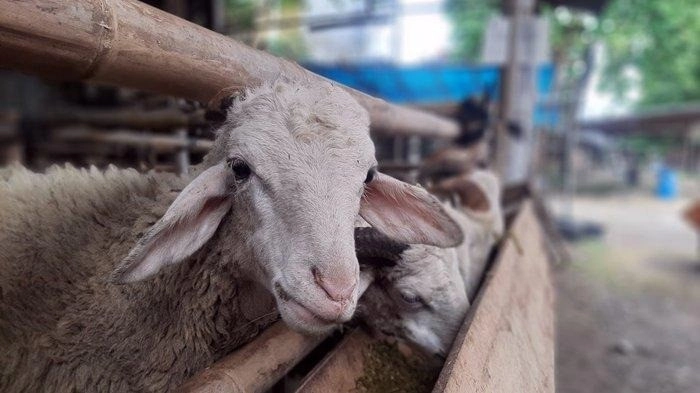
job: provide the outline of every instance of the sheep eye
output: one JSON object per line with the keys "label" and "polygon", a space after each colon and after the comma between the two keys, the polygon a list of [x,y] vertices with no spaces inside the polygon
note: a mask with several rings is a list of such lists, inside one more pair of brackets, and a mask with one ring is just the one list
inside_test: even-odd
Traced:
{"label": "sheep eye", "polygon": [[252,172],[249,166],[242,160],[237,158],[233,158],[228,160],[228,164],[232,171],[237,181],[243,181],[249,178]]}
{"label": "sheep eye", "polygon": [[402,293],[400,295],[403,302],[404,302],[408,305],[415,307],[423,304],[423,301],[420,296],[414,295],[409,295]]}
{"label": "sheep eye", "polygon": [[367,184],[371,182],[374,178],[376,173],[376,168],[372,167],[367,173],[366,179],[364,181],[365,184]]}

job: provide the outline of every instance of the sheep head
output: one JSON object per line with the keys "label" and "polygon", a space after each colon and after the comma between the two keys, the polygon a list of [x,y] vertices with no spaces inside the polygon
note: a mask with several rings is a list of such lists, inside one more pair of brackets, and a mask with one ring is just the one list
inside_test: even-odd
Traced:
{"label": "sheep head", "polygon": [[356,231],[356,243],[358,258],[369,274],[365,274],[366,280],[373,281],[360,302],[359,314],[363,322],[374,334],[394,336],[412,343],[429,354],[445,357],[469,307],[469,295],[474,292],[483,272],[487,257],[496,240],[503,233],[503,219],[500,206],[500,189],[498,178],[489,171],[478,170],[439,182],[435,189],[444,196],[458,201],[456,209],[446,203],[444,209],[460,225],[465,237],[464,242],[456,248],[443,249],[429,245],[400,244],[358,221]]}
{"label": "sheep head", "polygon": [[247,251],[250,276],[265,286],[274,294],[282,317],[291,327],[303,332],[320,333],[351,318],[357,303],[359,268],[353,240],[354,219],[359,213],[384,234],[399,241],[449,246],[459,243],[462,238],[461,230],[443,210],[437,200],[425,191],[377,172],[367,113],[349,94],[333,84],[318,85],[278,81],[250,91],[242,98],[234,100],[226,121],[218,131],[214,148],[205,159],[202,171],[181,193],[162,218],[136,245],[113,275],[114,282],[137,281],[154,275],[165,265],[181,262],[199,249],[219,232],[238,236],[216,236],[217,240]]}
{"label": "sheep head", "polygon": [[469,305],[467,294],[460,273],[457,251],[453,248],[443,249],[434,246],[416,245],[400,245],[372,228],[356,228],[356,235],[359,260],[364,269],[373,272],[362,277],[372,281],[360,302],[359,314],[362,321],[375,335],[396,337],[408,341],[430,355],[446,356],[449,349]]}

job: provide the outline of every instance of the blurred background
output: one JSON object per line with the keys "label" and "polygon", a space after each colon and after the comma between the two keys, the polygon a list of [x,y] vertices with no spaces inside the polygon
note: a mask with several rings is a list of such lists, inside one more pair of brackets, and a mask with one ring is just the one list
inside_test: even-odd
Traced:
{"label": "blurred background", "polygon": [[[388,101],[455,117],[473,131],[464,145],[480,140],[499,147],[488,160],[508,185],[528,181],[535,185],[554,218],[552,238],[563,238],[554,275],[557,292],[557,388],[563,392],[700,392],[700,159],[700,0],[269,0],[161,0],[147,3],[258,48],[293,60],[319,74]],[[39,171],[55,163],[104,167],[109,164],[182,173],[199,161],[211,145],[212,132],[200,104],[128,89],[52,81],[0,70],[0,165],[18,162]],[[382,170],[415,181],[415,166],[439,147],[441,142],[417,137],[375,137]]]}

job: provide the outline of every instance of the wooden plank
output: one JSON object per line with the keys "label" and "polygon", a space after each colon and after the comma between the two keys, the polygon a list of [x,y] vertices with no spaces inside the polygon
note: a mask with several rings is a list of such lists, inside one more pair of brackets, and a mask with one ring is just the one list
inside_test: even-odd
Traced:
{"label": "wooden plank", "polygon": [[40,114],[36,117],[31,118],[31,121],[38,123],[43,127],[61,126],[79,124],[100,127],[124,127],[132,129],[165,130],[169,131],[174,128],[187,127],[201,127],[209,124],[205,118],[205,111],[200,109],[190,113],[186,113],[181,110],[174,108],[159,109],[146,111],[132,108],[118,109],[87,109],[79,107],[65,107],[49,112]]}
{"label": "wooden plank", "polygon": [[322,341],[325,336],[307,336],[293,331],[280,321],[268,328],[257,338],[232,354],[220,360],[191,379],[177,390],[181,393],[238,393],[261,392],[270,388],[282,377],[301,359]]}
{"label": "wooden plank", "polygon": [[371,344],[376,341],[361,329],[356,329],[347,335],[335,349],[330,353],[304,379],[296,392],[301,393],[351,392],[356,390],[356,382],[364,373],[364,353],[369,350]]}
{"label": "wooden plank", "polygon": [[542,231],[535,216],[532,203],[527,201],[510,228],[510,233],[475,303],[470,310],[438,380],[434,392],[553,392],[555,388],[554,375],[554,340],[553,293],[548,262],[543,243]]}
{"label": "wooden plank", "polygon": [[[135,0],[34,0],[22,1],[0,0],[0,67],[66,80],[83,80],[162,93],[197,100],[217,107],[220,100],[266,81],[282,78],[320,83],[326,79],[304,69],[297,64],[251,48],[229,38]],[[450,138],[459,135],[459,126],[455,121],[424,112],[394,105],[346,87],[349,93],[369,112],[373,130],[390,134],[418,135]]]}
{"label": "wooden plank", "polygon": [[57,128],[53,133],[53,137],[58,140],[76,142],[89,142],[99,144],[119,144],[138,147],[150,147],[157,151],[172,151],[182,149],[186,149],[191,152],[200,153],[208,152],[212,147],[214,142],[206,139],[164,135],[156,135],[148,133],[120,129],[104,130],[100,130],[87,127],[77,126],[75,127],[65,127]]}

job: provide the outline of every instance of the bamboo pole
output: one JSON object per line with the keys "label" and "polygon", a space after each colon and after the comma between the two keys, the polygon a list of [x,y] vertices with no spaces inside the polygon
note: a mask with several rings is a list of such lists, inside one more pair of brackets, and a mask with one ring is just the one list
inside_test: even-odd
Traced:
{"label": "bamboo pole", "polygon": [[253,341],[244,346],[236,352],[224,358],[191,379],[178,389],[177,393],[208,393],[221,392],[238,393],[261,392],[270,388],[296,364],[323,340],[326,336],[306,336],[288,329],[283,322],[279,321],[267,329]]}
{"label": "bamboo pole", "polygon": [[[22,1],[0,0],[0,67],[63,80],[83,80],[150,91],[193,99],[215,106],[224,96],[241,93],[245,88],[281,77],[297,80],[321,81],[325,79],[306,70],[297,64],[248,47],[236,41],[135,0],[34,0]],[[451,138],[458,134],[459,128],[456,122],[430,114],[394,105],[348,88],[348,90],[369,113],[374,131],[394,135],[416,135]]]}
{"label": "bamboo pole", "polygon": [[84,141],[105,144],[120,144],[132,146],[150,147],[157,151],[176,151],[182,149],[196,153],[204,153],[209,151],[213,145],[213,141],[204,139],[189,138],[185,138],[178,136],[155,135],[146,133],[141,133],[128,130],[111,130],[107,131],[97,130],[85,127],[66,127],[56,129],[53,134],[56,139],[68,141]]}
{"label": "bamboo pole", "polygon": [[207,126],[204,110],[198,110],[188,114],[175,108],[151,110],[143,110],[130,108],[126,109],[89,109],[74,107],[67,107],[41,114],[28,120],[49,127],[69,125],[77,123],[99,127],[124,127],[136,129],[170,130],[174,128]]}

